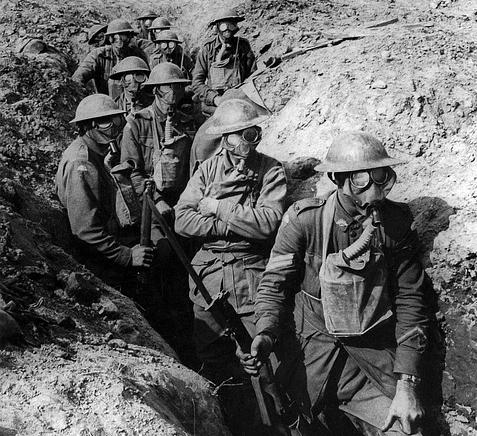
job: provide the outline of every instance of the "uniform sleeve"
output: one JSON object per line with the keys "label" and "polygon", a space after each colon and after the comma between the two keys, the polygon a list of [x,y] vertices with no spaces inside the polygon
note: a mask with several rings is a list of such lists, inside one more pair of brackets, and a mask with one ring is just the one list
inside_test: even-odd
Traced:
{"label": "uniform sleeve", "polygon": [[412,217],[409,212],[408,219],[409,229],[402,239],[397,243],[393,250],[393,261],[395,269],[395,290],[396,337],[397,345],[394,372],[419,376],[419,369],[427,343],[427,338],[430,320],[426,296],[429,281],[425,279],[425,272],[418,258],[419,250],[419,244],[416,231],[410,228]]}
{"label": "uniform sleeve", "polygon": [[127,123],[124,129],[120,147],[121,149],[121,163],[128,161],[133,168],[130,176],[133,187],[138,196],[143,196],[145,181],[148,177],[145,170],[145,163],[140,144],[136,141],[137,135],[137,127],[132,123]]}
{"label": "uniform sleeve", "polygon": [[206,83],[208,75],[209,61],[209,56],[206,45],[200,49],[198,54],[195,65],[192,75],[192,84],[191,86],[194,93],[198,96],[201,101],[210,106],[214,105],[214,98],[219,94],[210,88]]}
{"label": "uniform sleeve", "polygon": [[285,205],[285,199],[287,191],[285,171],[281,165],[276,165],[265,174],[259,197],[255,205],[237,204],[226,199],[220,200],[217,212],[217,217],[227,224],[229,230],[246,238],[265,240],[273,236],[279,224],[283,214]]}
{"label": "uniform sleeve", "polygon": [[175,231],[179,234],[186,237],[201,237],[205,238],[210,237],[225,236],[227,229],[225,223],[212,216],[205,217],[201,213],[197,211],[198,204],[204,196],[205,188],[204,166],[200,166],[189,181],[175,208]]}
{"label": "uniform sleeve", "polygon": [[306,242],[306,237],[303,224],[292,207],[285,214],[281,224],[267,265],[259,285],[255,302],[255,310],[257,333],[266,332],[270,333],[279,338],[281,321],[292,310],[286,302],[299,290],[304,274],[304,262]]}
{"label": "uniform sleeve", "polygon": [[97,53],[93,50],[81,61],[77,69],[72,76],[72,80],[84,86],[92,79],[95,77],[96,70],[98,66],[97,57]]}
{"label": "uniform sleeve", "polygon": [[66,190],[65,194],[67,211],[72,233],[81,240],[94,248],[110,260],[121,266],[129,266],[131,259],[131,249],[127,247],[120,245],[116,239],[105,230],[104,224],[104,217],[100,216],[98,205],[97,194],[95,190],[99,183],[99,177],[97,171],[93,165],[87,161],[76,161],[71,164],[67,170]]}

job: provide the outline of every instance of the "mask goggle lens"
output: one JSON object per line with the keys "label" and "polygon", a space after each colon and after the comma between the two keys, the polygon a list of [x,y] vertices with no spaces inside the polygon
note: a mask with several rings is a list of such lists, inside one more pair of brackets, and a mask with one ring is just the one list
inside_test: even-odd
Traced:
{"label": "mask goggle lens", "polygon": [[164,41],[166,42],[161,42],[160,46],[162,47],[160,48],[164,50],[168,48],[170,49],[174,49],[175,48],[177,43],[173,41]]}
{"label": "mask goggle lens", "polygon": [[240,145],[241,141],[251,144],[255,144],[259,142],[261,138],[261,129],[255,126],[242,130],[244,131],[232,133],[226,136],[226,141],[232,146],[236,146]]}
{"label": "mask goggle lens", "polygon": [[124,42],[128,40],[129,39],[129,35],[127,34],[114,34],[112,37],[114,42],[118,42],[120,41]]}
{"label": "mask goggle lens", "polygon": [[94,121],[93,125],[98,129],[102,130],[106,130],[113,126],[113,119],[109,118],[107,119],[101,119]]}
{"label": "mask goggle lens", "polygon": [[370,185],[371,181],[378,185],[382,185],[386,184],[389,180],[391,174],[387,167],[382,167],[370,170],[364,171],[358,171],[350,173],[350,181],[352,185],[356,188],[360,189],[364,189]]}
{"label": "mask goggle lens", "polygon": [[233,31],[237,30],[237,26],[235,23],[231,22],[222,22],[218,24],[218,29],[222,32],[227,31],[225,30]]}
{"label": "mask goggle lens", "polygon": [[147,78],[146,74],[142,73],[129,73],[123,76],[123,78],[124,82],[128,84],[132,83],[133,80],[138,83],[144,83],[147,79]]}
{"label": "mask goggle lens", "polygon": [[143,22],[145,27],[148,28],[152,25],[152,22],[153,20],[149,18],[145,19]]}
{"label": "mask goggle lens", "polygon": [[254,143],[258,142],[261,138],[261,129],[258,127],[251,127],[244,130],[243,130],[241,135],[244,141],[248,142],[249,143]]}

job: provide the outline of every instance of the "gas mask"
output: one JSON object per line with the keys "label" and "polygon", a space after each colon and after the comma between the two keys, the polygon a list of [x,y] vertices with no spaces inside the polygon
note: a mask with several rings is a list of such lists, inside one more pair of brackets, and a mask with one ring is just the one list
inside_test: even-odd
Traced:
{"label": "gas mask", "polygon": [[262,138],[262,131],[260,127],[256,126],[252,126],[241,131],[230,133],[224,136],[222,142],[222,146],[233,154],[241,158],[247,159],[246,158],[255,151]]}
{"label": "gas mask", "polygon": [[104,147],[104,154],[106,154],[108,150],[107,146],[112,142],[116,141],[118,137],[121,133],[126,123],[126,121],[124,117],[120,115],[116,115],[112,117],[99,118],[92,121],[91,129],[88,130],[86,134],[98,144]]}
{"label": "gas mask", "polygon": [[130,42],[131,38],[129,34],[122,33],[120,34],[115,34],[110,37],[110,41],[114,52],[115,54],[119,55],[123,54],[128,47]]}
{"label": "gas mask", "polygon": [[216,28],[220,38],[222,41],[226,42],[230,41],[233,37],[238,31],[239,29],[236,23],[231,21],[223,21],[216,23]]}
{"label": "gas mask", "polygon": [[154,87],[153,93],[155,96],[155,101],[158,107],[165,113],[173,112],[179,102],[183,99],[184,95],[184,89],[183,85],[179,84],[170,84],[168,85],[161,85]]}
{"label": "gas mask", "polygon": [[97,48],[103,46],[105,43],[105,32],[101,32],[97,34],[92,41],[91,44],[92,45]]}
{"label": "gas mask", "polygon": [[169,58],[174,52],[177,46],[177,43],[174,41],[162,41],[160,44],[161,51]]}
{"label": "gas mask", "polygon": [[147,30],[151,27],[153,20],[152,18],[148,18],[146,19],[141,21],[141,22],[143,29]]}
{"label": "gas mask", "polygon": [[137,100],[139,94],[141,89],[141,85],[147,80],[147,75],[143,72],[136,72],[132,73],[128,73],[123,75],[121,79],[121,85],[128,101],[133,101]]}
{"label": "gas mask", "polygon": [[[339,180],[344,194],[351,198],[354,204],[363,215],[369,215],[372,209],[385,199],[394,185],[396,180],[396,174],[391,167],[382,167],[372,169],[352,172],[348,173],[338,173],[334,176]],[[332,178],[335,183],[337,182]]]}

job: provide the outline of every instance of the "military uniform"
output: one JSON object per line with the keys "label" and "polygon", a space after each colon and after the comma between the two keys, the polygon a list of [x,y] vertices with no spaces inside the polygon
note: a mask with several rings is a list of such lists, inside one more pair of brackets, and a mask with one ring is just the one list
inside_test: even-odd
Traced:
{"label": "military uniform", "polygon": [[99,273],[105,280],[111,279],[115,285],[122,280],[120,271],[131,264],[131,249],[119,242],[119,226],[115,211],[116,188],[111,176],[104,166],[104,158],[94,141],[86,137],[78,137],[64,152],[56,174],[56,187],[58,196],[61,202],[66,209],[73,235],[78,239],[85,263],[92,270]]}
{"label": "military uniform", "polygon": [[[142,110],[151,105],[154,98],[152,95],[145,92],[140,92],[139,97],[136,101],[132,102],[127,99],[124,92],[123,92],[114,100],[120,109],[123,109],[128,115],[127,119],[132,119],[132,116],[136,113]],[[131,117],[128,116],[131,115]]]}
{"label": "military uniform", "polygon": [[[385,200],[381,209],[384,236],[382,249],[388,269],[393,316],[361,336],[352,338],[338,337],[329,334],[325,324],[321,296],[319,272],[322,264],[323,226],[323,200],[307,199],[295,203],[285,214],[268,264],[259,287],[256,301],[257,333],[266,332],[279,339],[285,335],[289,327],[295,324],[301,353],[291,353],[283,359],[277,373],[286,388],[296,400],[307,418],[315,416],[326,406],[334,406],[376,427],[382,426],[396,389],[396,372],[419,376],[429,328],[429,308],[426,304],[426,295],[429,291],[425,273],[418,259],[418,244],[416,232],[412,228],[412,217],[406,205]],[[363,217],[350,216],[344,206],[346,198],[339,192],[336,203],[327,253],[335,253],[357,240],[363,231],[362,224]],[[396,422],[388,434],[401,434]]]}
{"label": "military uniform", "polygon": [[[121,142],[121,162],[129,161],[133,163],[134,168],[131,175],[131,180],[137,194],[141,197],[144,190],[144,182],[154,174],[154,152],[158,153],[162,148],[161,141],[164,137],[164,131],[166,115],[159,110],[156,105],[152,105],[135,114],[123,131],[123,138]],[[181,137],[173,147],[177,152],[177,159],[179,167],[176,172],[177,179],[172,187],[162,191],[159,185],[155,197],[156,202],[162,197],[171,207],[176,203],[188,180],[189,153],[192,141],[189,134],[193,129],[193,120],[186,115],[176,111],[173,123],[175,135]]]}
{"label": "military uniform", "polygon": [[156,47],[150,56],[149,60],[151,69],[160,63],[165,62],[169,62],[173,63],[179,67],[182,71],[186,79],[191,79],[194,66],[193,62],[190,56],[184,52],[184,49],[178,44],[173,53],[169,56],[163,53],[159,47]]}
{"label": "military uniform", "polygon": [[[228,151],[222,149],[219,153],[202,163],[189,182],[176,207],[176,232],[183,236],[200,239],[202,246],[193,259],[192,263],[209,291],[214,295],[220,291],[227,292],[229,301],[240,315],[252,314],[256,287],[268,256],[271,240],[283,213],[286,190],[286,180],[283,167],[279,162],[258,152],[249,157],[244,168],[234,167]],[[223,333],[220,329],[216,329],[197,323],[195,335],[198,344],[199,354],[204,360],[217,358],[215,351],[209,348]],[[220,200],[216,217],[204,217],[197,210],[198,203],[206,195]],[[195,306],[195,313],[202,319],[209,318],[203,309],[206,305],[196,288],[192,285],[190,297]]]}
{"label": "military uniform", "polygon": [[221,47],[222,43],[218,35],[204,44],[206,45],[199,51],[192,76],[192,90],[206,106],[214,106],[214,97],[221,95],[228,89],[240,84],[256,70],[256,60],[249,43],[246,39],[238,37],[234,37],[231,42],[231,52],[228,58],[223,61],[217,62],[216,59]]}
{"label": "military uniform", "polygon": [[222,135],[218,134],[207,134],[206,131],[212,124],[211,118],[208,118],[199,128],[197,131],[192,144],[190,156],[190,174],[194,173],[200,163],[213,156],[219,147],[221,141]]}
{"label": "military uniform", "polygon": [[142,50],[137,47],[131,46],[127,47],[124,54],[120,57],[114,53],[112,46],[108,45],[94,49],[84,58],[71,78],[85,87],[89,80],[93,80],[98,93],[110,95],[114,99],[120,95],[121,91],[121,87],[119,81],[115,80],[108,80],[114,66],[120,61],[126,57],[131,56],[136,56],[141,58],[147,62],[148,60],[147,56]]}
{"label": "military uniform", "polygon": [[141,37],[141,33],[140,35],[137,35],[133,44],[143,51],[148,57],[149,59],[152,54],[153,54],[155,49],[155,45],[151,40],[147,38]]}

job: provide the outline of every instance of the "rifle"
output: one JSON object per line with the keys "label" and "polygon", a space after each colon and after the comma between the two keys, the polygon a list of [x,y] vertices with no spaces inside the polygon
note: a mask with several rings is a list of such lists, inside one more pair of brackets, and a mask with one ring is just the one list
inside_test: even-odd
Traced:
{"label": "rifle", "polygon": [[[212,297],[204,285],[202,281],[190,263],[187,256],[164,217],[158,212],[151,198],[146,196],[147,202],[170,244],[196,285],[207,305],[206,308],[231,339],[245,352],[249,352],[252,344],[252,338],[246,329],[232,305],[228,302],[226,293],[220,293]],[[287,405],[273,380],[270,362],[268,361],[260,368],[260,375],[251,377],[253,387],[259,408],[263,425],[268,432],[270,436],[290,436],[301,434],[288,427],[298,420],[298,413],[290,407],[289,401]]]}
{"label": "rifle", "polygon": [[[155,184],[154,184],[153,180],[145,180],[145,188],[143,194],[140,235],[140,246],[150,247],[152,244],[151,237],[151,233],[152,209],[148,203],[149,199],[152,203],[152,197],[154,193]],[[149,274],[147,270],[141,269],[138,273],[138,280],[141,286],[143,286],[147,284]]]}

